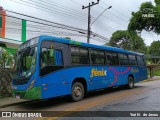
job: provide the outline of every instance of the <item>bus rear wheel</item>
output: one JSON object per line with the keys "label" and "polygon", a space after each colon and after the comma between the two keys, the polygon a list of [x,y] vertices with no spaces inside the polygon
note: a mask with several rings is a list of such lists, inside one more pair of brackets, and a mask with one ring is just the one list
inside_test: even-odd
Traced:
{"label": "bus rear wheel", "polygon": [[129,76],[128,79],[128,88],[130,89],[134,88],[134,81],[133,77]]}
{"label": "bus rear wheel", "polygon": [[72,86],[72,95],[71,93],[72,100],[76,102],[77,101],[79,101],[83,99],[84,95],[84,88],[83,84],[79,82],[75,82]]}

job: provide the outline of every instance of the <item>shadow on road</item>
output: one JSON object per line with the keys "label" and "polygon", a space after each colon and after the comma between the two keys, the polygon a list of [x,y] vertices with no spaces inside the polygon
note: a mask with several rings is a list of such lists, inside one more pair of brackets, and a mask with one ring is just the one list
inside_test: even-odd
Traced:
{"label": "shadow on road", "polygon": [[[31,111],[31,110],[35,111],[36,109],[36,111],[43,110],[46,108],[49,109],[47,108],[52,108],[57,106],[64,105],[70,103],[72,103],[73,102],[70,97],[71,96],[62,96],[64,97],[59,97],[45,100],[35,101],[28,103],[22,104],[17,107],[19,107],[26,110],[27,112],[27,110]],[[132,90],[134,89],[127,89],[123,87],[119,87],[115,88],[108,88],[103,90],[99,90],[91,92],[88,93],[84,99],[91,99],[95,97],[95,96],[98,97],[102,96],[106,94],[111,94],[121,91],[125,91]],[[135,86],[134,90],[135,89],[143,88],[146,86]]]}

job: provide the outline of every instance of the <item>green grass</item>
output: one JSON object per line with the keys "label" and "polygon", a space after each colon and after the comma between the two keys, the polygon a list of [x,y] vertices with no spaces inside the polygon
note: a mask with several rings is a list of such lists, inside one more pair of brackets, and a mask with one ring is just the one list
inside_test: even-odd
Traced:
{"label": "green grass", "polygon": [[[160,76],[160,68],[153,68],[153,76]],[[150,71],[148,69],[148,75],[150,75]]]}
{"label": "green grass", "polygon": [[153,70],[153,75],[156,76],[160,76],[160,69],[157,69]]}

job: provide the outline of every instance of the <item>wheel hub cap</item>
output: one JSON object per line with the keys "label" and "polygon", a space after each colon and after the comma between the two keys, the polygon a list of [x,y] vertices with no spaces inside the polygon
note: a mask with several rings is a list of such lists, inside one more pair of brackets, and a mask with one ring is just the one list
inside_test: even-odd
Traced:
{"label": "wheel hub cap", "polygon": [[74,93],[76,97],[77,97],[81,96],[81,88],[78,86],[77,85],[74,89]]}

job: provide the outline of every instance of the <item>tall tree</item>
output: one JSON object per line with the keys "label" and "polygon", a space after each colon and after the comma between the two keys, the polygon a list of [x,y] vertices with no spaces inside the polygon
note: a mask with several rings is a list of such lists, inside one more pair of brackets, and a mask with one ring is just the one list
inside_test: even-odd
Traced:
{"label": "tall tree", "polygon": [[160,0],[155,0],[156,6],[155,6],[150,2],[146,2],[141,4],[139,11],[135,12],[132,13],[132,17],[128,26],[128,30],[131,31],[136,31],[140,33],[142,30],[151,31],[156,32],[154,33],[160,34]]}
{"label": "tall tree", "polygon": [[156,5],[160,5],[160,0],[155,0]]}
{"label": "tall tree", "polygon": [[154,41],[152,42],[150,48],[149,46],[149,51],[150,55],[155,56],[160,56],[160,41],[158,40],[159,41]]}
{"label": "tall tree", "polygon": [[135,31],[130,32],[126,30],[123,31],[119,30],[113,33],[111,38],[108,44],[109,45],[115,47],[123,48],[124,49],[134,51],[146,53],[147,49],[143,40],[141,37],[136,34],[138,33],[133,32]]}

